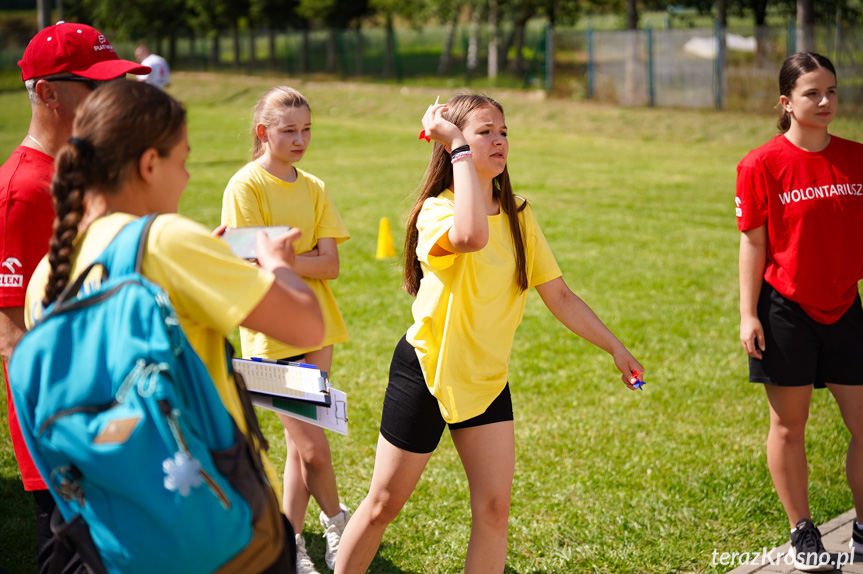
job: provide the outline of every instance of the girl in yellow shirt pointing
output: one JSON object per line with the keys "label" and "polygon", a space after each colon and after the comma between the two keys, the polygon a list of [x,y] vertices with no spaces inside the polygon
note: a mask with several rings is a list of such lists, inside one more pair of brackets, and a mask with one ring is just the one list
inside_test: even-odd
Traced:
{"label": "girl in yellow shirt pointing", "polygon": [[527,202],[513,194],[507,168],[508,140],[502,107],[490,98],[467,94],[429,107],[422,120],[425,135],[436,141],[420,194],[407,221],[404,288],[416,297],[412,310],[414,322],[396,347],[391,364],[370,491],[356,511],[342,537],[336,574],[365,572],[376,553],[388,524],[393,521],[412,493],[447,424],[462,462],[470,486],[472,521],[464,572],[503,572],[507,553],[507,527],[515,459],[513,415],[507,375],[513,336],[522,316],[528,289],[534,286],[553,315],[572,331],[611,354],[625,384],[634,390],[643,367],[590,309],[568,288]]}

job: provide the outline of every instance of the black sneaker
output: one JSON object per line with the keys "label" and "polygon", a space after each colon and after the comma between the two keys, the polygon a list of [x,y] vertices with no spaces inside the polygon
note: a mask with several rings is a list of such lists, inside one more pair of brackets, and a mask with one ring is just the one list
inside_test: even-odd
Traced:
{"label": "black sneaker", "polygon": [[851,550],[854,554],[863,555],[863,528],[859,527],[856,520],[852,522],[852,529]]}
{"label": "black sneaker", "polygon": [[808,518],[798,522],[794,531],[790,534],[791,544],[791,551],[794,557],[794,567],[798,570],[805,572],[821,572],[834,570],[830,555],[825,549],[821,541],[821,534],[815,525]]}

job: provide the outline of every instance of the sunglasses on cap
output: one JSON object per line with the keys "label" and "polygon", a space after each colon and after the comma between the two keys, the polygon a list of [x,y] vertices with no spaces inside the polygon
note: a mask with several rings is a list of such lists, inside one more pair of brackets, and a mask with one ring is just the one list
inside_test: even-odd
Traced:
{"label": "sunglasses on cap", "polygon": [[102,85],[103,85],[113,80],[93,80],[86,78],[78,76],[61,76],[63,77],[46,78],[44,79],[50,82],[67,81],[77,82],[81,82],[85,83],[89,86],[91,90],[94,90]]}

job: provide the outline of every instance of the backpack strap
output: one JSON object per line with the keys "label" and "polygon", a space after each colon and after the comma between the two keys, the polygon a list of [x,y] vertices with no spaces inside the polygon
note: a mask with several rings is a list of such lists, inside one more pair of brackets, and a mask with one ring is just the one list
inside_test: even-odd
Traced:
{"label": "backpack strap", "polygon": [[151,214],[132,221],[123,227],[95,261],[104,265],[109,275],[120,276],[135,273],[140,274],[144,254],[150,229],[158,214]]}
{"label": "backpack strap", "polygon": [[[235,353],[234,347],[226,337],[224,343],[228,377],[234,382],[237,389],[243,415],[246,421],[249,436],[257,443],[252,445],[259,447],[265,451],[269,451],[269,444],[261,429],[247,388],[243,376],[234,370],[232,360]],[[257,448],[254,449],[254,457],[260,459]]]}
{"label": "backpack strap", "polygon": [[116,235],[95,261],[82,271],[72,283],[67,286],[57,299],[53,307],[55,310],[63,307],[66,302],[74,299],[92,271],[96,267],[101,267],[103,271],[103,280],[107,280],[112,274],[117,277],[135,273],[140,274],[148,237],[150,229],[158,214],[151,214],[129,222]]}

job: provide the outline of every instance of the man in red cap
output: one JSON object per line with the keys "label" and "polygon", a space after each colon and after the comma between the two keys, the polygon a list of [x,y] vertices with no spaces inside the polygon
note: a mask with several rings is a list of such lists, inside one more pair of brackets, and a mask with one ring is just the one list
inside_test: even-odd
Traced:
{"label": "man in red cap", "polygon": [[47,572],[52,562],[61,562],[63,574],[85,571],[74,553],[56,542],[48,525],[55,504],[25,447],[12,401],[6,367],[13,350],[24,331],[24,301],[28,282],[36,265],[48,250],[54,216],[50,185],[54,170],[54,157],[70,136],[75,112],[80,102],[102,83],[132,74],[147,74],[151,69],[138,63],[119,59],[112,46],[100,32],[87,25],[60,22],[42,30],[31,40],[18,64],[30,99],[32,116],[28,131],[22,142],[0,169],[0,351],[7,388],[8,419],[12,441],[25,489],[33,492],[36,508],[40,573]]}

